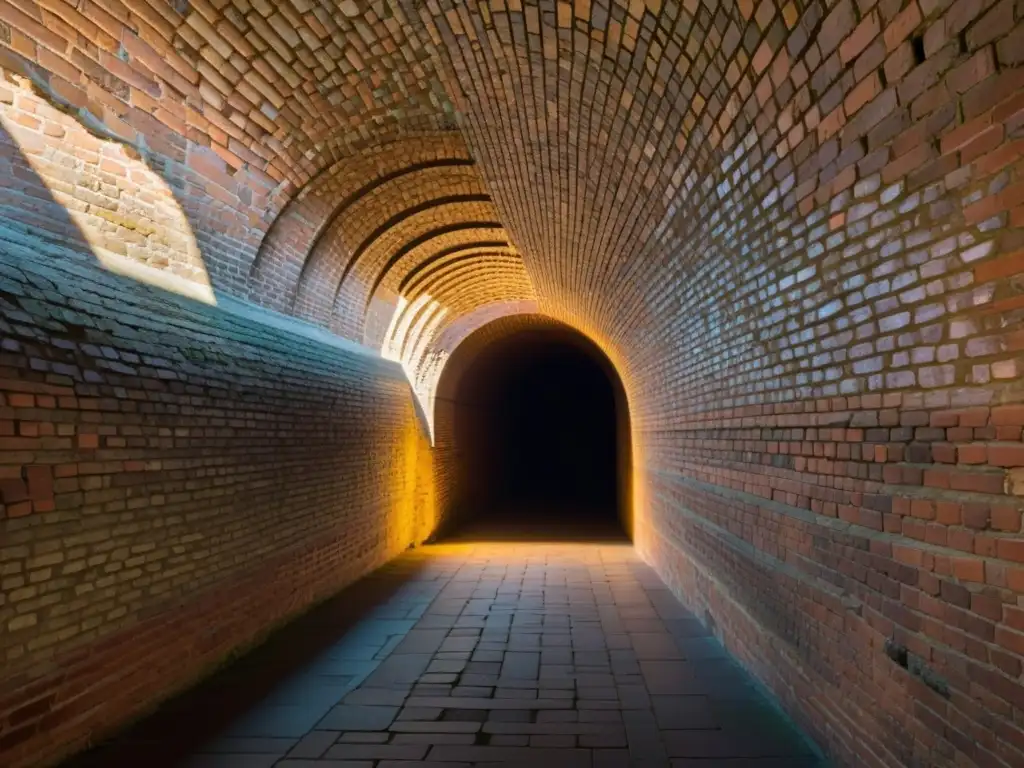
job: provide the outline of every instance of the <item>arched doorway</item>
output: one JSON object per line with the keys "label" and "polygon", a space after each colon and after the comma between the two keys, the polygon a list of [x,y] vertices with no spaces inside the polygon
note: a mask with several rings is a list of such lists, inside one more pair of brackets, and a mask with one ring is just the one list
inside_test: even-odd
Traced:
{"label": "arched doorway", "polygon": [[595,344],[573,328],[543,317],[531,316],[497,321],[475,332],[457,348],[440,379],[435,406],[437,473],[447,513],[442,535],[478,535],[493,538],[539,538],[608,539],[631,534],[630,485],[631,466],[629,417],[624,390],[613,365]]}

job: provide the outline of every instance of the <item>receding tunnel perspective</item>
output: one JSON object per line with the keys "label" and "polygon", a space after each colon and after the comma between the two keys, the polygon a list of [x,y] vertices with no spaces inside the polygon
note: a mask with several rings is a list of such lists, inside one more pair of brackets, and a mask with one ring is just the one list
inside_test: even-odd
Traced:
{"label": "receding tunnel perspective", "polygon": [[452,475],[446,535],[531,539],[556,538],[593,539],[628,535],[631,522],[629,493],[631,465],[628,406],[621,381],[609,360],[594,343],[577,331],[545,318],[523,318],[512,329],[485,326],[464,342],[451,359],[438,385],[435,408],[440,452],[447,458]]}
{"label": "receding tunnel perspective", "polygon": [[5,768],[496,768],[1024,768],[1024,0],[0,0],[0,767]]}

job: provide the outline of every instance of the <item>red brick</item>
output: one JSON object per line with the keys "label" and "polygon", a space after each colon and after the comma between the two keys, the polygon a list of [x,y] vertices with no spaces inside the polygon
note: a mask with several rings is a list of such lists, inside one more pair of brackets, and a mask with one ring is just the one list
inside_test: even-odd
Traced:
{"label": "red brick", "polygon": [[852,116],[858,112],[860,108],[869,102],[881,93],[881,84],[879,79],[877,73],[872,73],[851,91],[844,102],[844,108],[846,115]]}
{"label": "red brick", "polygon": [[6,510],[7,517],[12,518],[18,518],[27,516],[33,513],[33,502],[25,501],[7,505]]}
{"label": "red brick", "polygon": [[903,41],[907,39],[920,23],[922,19],[918,3],[914,0],[905,7],[892,21],[885,25],[884,36],[886,47],[889,51],[895,50]]}
{"label": "red brick", "polygon": [[24,472],[30,498],[34,501],[45,501],[53,498],[53,485],[52,472],[50,466],[26,466]]}
{"label": "red brick", "polygon": [[1013,653],[1020,655],[1024,655],[1024,633],[1020,633],[1012,631],[997,625],[995,640],[997,643]]}
{"label": "red brick", "polygon": [[1006,538],[1002,538],[997,541],[996,552],[1000,558],[1016,562],[1024,562],[1024,540],[1018,540]]}
{"label": "red brick", "polygon": [[956,151],[976,140],[992,127],[990,116],[986,115],[962,124],[941,138],[941,149],[944,154]]}
{"label": "red brick", "polygon": [[0,478],[0,500],[6,505],[10,505],[27,500],[29,496],[27,485],[22,479],[9,478],[9,479]]}
{"label": "red brick", "polygon": [[991,423],[998,426],[1020,426],[1024,425],[1024,405],[1018,405],[1016,406],[998,406],[993,408],[991,414]]}
{"label": "red brick", "polygon": [[980,444],[971,444],[969,445],[959,445],[957,448],[957,459],[959,463],[968,464],[984,464],[987,460],[987,449],[986,445]]}
{"label": "red brick", "polygon": [[993,621],[997,622],[1003,620],[1003,604],[999,599],[977,593],[973,593],[971,597],[971,610]]}
{"label": "red brick", "polygon": [[873,11],[863,18],[852,34],[843,41],[839,50],[841,60],[845,65],[858,56],[872,41],[879,33],[880,29],[877,11]]}
{"label": "red brick", "polygon": [[1015,445],[1003,445],[993,444],[989,446],[989,461],[993,466],[1010,467],[1015,467],[1024,466],[1024,445],[1019,444]]}
{"label": "red brick", "polygon": [[994,259],[985,262],[975,268],[975,278],[977,282],[985,282],[1017,274],[1024,273],[1024,249],[1008,253],[1001,254]]}
{"label": "red brick", "polygon": [[979,51],[967,61],[949,72],[946,77],[946,81],[955,93],[964,93],[979,82],[985,79],[995,71],[994,53],[991,47],[986,47]]}
{"label": "red brick", "polygon": [[977,558],[952,558],[953,570],[953,575],[958,579],[962,581],[977,582],[984,583],[985,577],[984,561]]}
{"label": "red brick", "polygon": [[969,142],[961,147],[961,160],[962,164],[968,164],[992,151],[1002,144],[1004,137],[1004,128],[999,125],[994,125],[979,134]]}
{"label": "red brick", "polygon": [[994,505],[991,510],[991,525],[993,529],[1002,531],[1019,532],[1021,528],[1021,511],[1015,508],[1006,506]]}

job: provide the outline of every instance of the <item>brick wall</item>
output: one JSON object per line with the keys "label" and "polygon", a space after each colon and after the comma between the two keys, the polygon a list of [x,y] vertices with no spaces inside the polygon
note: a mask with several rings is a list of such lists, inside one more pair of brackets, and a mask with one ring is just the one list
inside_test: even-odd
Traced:
{"label": "brick wall", "polygon": [[[1024,250],[1024,7],[1019,0],[578,0],[554,2],[226,3],[0,1],[0,119],[9,135],[0,162],[16,181],[0,188],[0,209],[21,237],[57,238],[83,251],[109,249],[213,285],[286,311],[298,294],[317,297],[310,317],[358,341],[371,340],[402,361],[425,403],[456,342],[497,317],[538,311],[587,333],[623,375],[633,421],[635,529],[640,550],[843,766],[1015,766],[1024,763],[1022,481]],[[456,160],[446,182],[403,185],[430,162]],[[435,193],[489,198],[449,201],[439,216],[415,213]],[[383,237],[366,263],[355,261],[368,231]],[[395,296],[400,321],[385,322]],[[103,167],[123,167],[129,183]]]}
{"label": "brick wall", "polygon": [[89,261],[40,245],[32,253],[0,235],[0,656],[0,761],[5,765],[38,765],[97,736],[208,670],[228,653],[259,638],[268,628],[381,564],[430,532],[434,526],[429,445],[401,369],[344,343],[282,322],[226,299],[226,308],[213,307],[102,272]]}
{"label": "brick wall", "polygon": [[474,6],[441,2],[442,14],[421,12],[458,82],[469,142],[505,224],[526,262],[543,310],[585,331],[599,342],[622,371],[633,415],[638,547],[679,593],[773,690],[839,764],[855,766],[1018,765],[1024,763],[1021,595],[1021,321],[1024,317],[1022,171],[1024,111],[1020,2],[831,2],[693,3],[653,2],[529,4],[486,15]]}

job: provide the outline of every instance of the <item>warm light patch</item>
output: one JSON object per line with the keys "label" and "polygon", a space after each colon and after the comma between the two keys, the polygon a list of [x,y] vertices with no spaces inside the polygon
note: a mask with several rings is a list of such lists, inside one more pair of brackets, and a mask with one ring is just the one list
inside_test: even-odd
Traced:
{"label": "warm light patch", "polygon": [[431,357],[430,365],[422,365],[422,356],[426,353],[434,332],[447,315],[449,311],[425,292],[411,302],[404,296],[399,297],[382,345],[381,354],[386,359],[398,362],[405,372],[427,423],[428,434],[432,445],[434,441],[433,399],[445,355],[438,365],[436,352]]}
{"label": "warm light patch", "polygon": [[[60,111],[34,92],[27,78],[14,77],[18,86],[11,105],[0,103],[0,144],[9,143],[20,157],[12,158],[16,168],[24,163],[26,172],[4,182],[10,193],[37,199],[44,195],[43,202],[36,204],[41,219],[5,220],[1,236],[37,249],[41,238],[78,251],[89,250],[98,263],[111,272],[213,305],[217,301],[190,223],[168,182],[147,163],[145,148],[125,142],[100,138],[73,116]],[[75,185],[66,184],[66,168],[75,168]]]}

